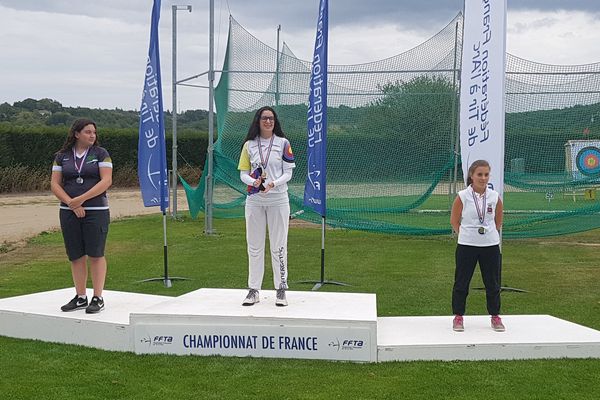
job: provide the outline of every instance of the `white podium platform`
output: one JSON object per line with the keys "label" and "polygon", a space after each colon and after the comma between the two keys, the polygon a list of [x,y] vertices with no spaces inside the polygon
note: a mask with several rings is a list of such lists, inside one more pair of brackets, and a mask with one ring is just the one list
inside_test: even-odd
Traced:
{"label": "white podium platform", "polygon": [[69,288],[9,298],[0,299],[0,335],[5,336],[87,346],[106,350],[131,351],[141,354],[153,353],[322,359],[368,362],[423,360],[468,360],[570,358],[600,358],[600,331],[595,330],[547,315],[507,315],[502,317],[507,328],[506,332],[495,332],[490,328],[488,316],[465,316],[465,332],[454,332],[451,328],[452,316],[377,318],[375,294],[287,291],[289,307],[275,307],[275,291],[261,290],[259,303],[250,307],[240,306],[247,290],[225,289],[200,289],[178,297],[158,296],[105,290],[106,308],[102,313],[89,315],[83,310],[67,313],[61,312],[59,307],[73,297],[73,289]]}
{"label": "white podium platform", "polygon": [[[20,296],[10,298],[0,299],[0,335],[18,338],[33,339],[50,342],[82,345],[106,350],[125,351],[131,351],[133,345],[131,328],[129,322],[129,316],[131,312],[147,308],[169,299],[170,297],[111,291],[105,290],[103,296],[106,300],[106,310],[98,314],[86,314],[84,309],[71,312],[61,312],[60,307],[76,295],[73,288],[63,289]],[[88,288],[88,299],[92,298],[92,292]]]}
{"label": "white podium platform", "polygon": [[260,302],[252,306],[240,306],[248,290],[222,289],[200,289],[146,310],[131,314],[131,324],[134,328],[134,348],[136,353],[157,353],[296,358],[375,362],[377,354],[377,329],[376,296],[372,294],[301,292],[287,291],[288,307],[275,307],[275,291],[264,290],[260,292]]}
{"label": "white podium platform", "polygon": [[547,315],[506,315],[502,317],[506,332],[496,332],[490,329],[490,316],[464,316],[465,332],[453,332],[452,327],[452,317],[400,317],[378,318],[378,361],[439,360],[491,360],[565,358],[600,358],[600,331],[589,328]]}

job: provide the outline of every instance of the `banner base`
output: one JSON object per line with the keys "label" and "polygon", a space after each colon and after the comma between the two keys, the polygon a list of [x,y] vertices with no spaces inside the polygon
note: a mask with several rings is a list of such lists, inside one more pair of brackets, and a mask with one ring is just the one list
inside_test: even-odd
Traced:
{"label": "banner base", "polygon": [[[502,286],[500,289],[501,292],[505,291],[508,292],[529,293],[529,291],[522,289],[510,287],[506,287]],[[475,287],[477,288],[472,288],[475,290],[485,290],[485,287]]]}
{"label": "banner base", "polygon": [[171,277],[167,278],[163,277],[159,277],[155,278],[150,278],[138,281],[135,282],[140,283],[158,281],[163,281],[165,287],[167,288],[171,288],[172,286],[172,281],[179,280],[191,280],[190,278],[180,277]]}
{"label": "banner base", "polygon": [[316,281],[318,280],[302,280],[304,281],[299,281],[294,283],[305,284],[315,284],[312,289],[312,291],[316,291],[320,289],[323,285],[329,284],[341,286],[348,286],[348,287],[352,286],[352,285],[345,283],[336,281],[326,280]]}

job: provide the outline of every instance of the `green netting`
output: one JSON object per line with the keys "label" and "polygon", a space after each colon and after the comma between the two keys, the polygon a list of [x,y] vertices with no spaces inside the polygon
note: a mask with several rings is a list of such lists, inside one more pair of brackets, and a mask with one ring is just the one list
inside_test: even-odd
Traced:
{"label": "green netting", "polygon": [[[422,235],[450,233],[449,211],[456,192],[464,187],[456,150],[459,83],[457,79],[461,48],[462,18],[460,14],[435,36],[411,50],[387,59],[359,65],[329,65],[328,94],[327,223],[333,226],[372,231]],[[572,162],[583,147],[600,145],[600,64],[576,66],[556,66],[533,63],[507,54],[507,95],[505,181],[505,237],[527,237],[562,234],[600,227],[600,203],[594,192],[600,173],[582,174]],[[218,137],[214,152],[214,217],[242,216],[245,189],[236,167],[242,142],[256,109],[266,104],[275,107],[296,155],[297,165],[289,188],[292,211],[305,209],[302,219],[318,222],[321,218],[302,205],[306,168],[306,123],[310,62],[298,59],[285,44],[281,53],[259,41],[231,18],[228,46],[221,78],[216,90]],[[204,207],[204,186],[194,189],[186,186],[193,216]]]}

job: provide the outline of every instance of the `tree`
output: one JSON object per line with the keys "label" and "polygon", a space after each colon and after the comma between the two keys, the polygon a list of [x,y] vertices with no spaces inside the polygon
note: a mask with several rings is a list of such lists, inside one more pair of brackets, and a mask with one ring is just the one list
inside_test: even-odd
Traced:
{"label": "tree", "polygon": [[55,112],[51,115],[50,115],[46,121],[47,126],[48,125],[66,125],[74,119],[72,115],[66,112],[60,111],[59,112]]}
{"label": "tree", "polygon": [[360,131],[371,136],[383,136],[389,138],[389,149],[399,155],[398,162],[402,164],[402,171],[407,176],[426,175],[440,171],[452,157],[452,135],[455,135],[454,127],[458,110],[458,93],[452,82],[442,75],[421,75],[407,81],[395,81],[376,86],[381,92],[381,96],[365,108],[364,117],[359,125]]}

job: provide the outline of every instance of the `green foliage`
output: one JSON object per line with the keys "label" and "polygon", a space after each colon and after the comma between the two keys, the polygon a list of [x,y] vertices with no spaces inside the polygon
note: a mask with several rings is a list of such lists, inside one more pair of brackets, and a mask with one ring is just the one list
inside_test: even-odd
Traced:
{"label": "green foliage", "polygon": [[[379,148],[402,149],[406,155],[400,159],[394,158],[402,164],[396,164],[393,169],[383,166],[382,171],[400,171],[405,177],[428,176],[445,169],[452,157],[455,115],[458,109],[457,86],[449,79],[440,75],[422,75],[405,82],[401,81],[391,82],[378,87],[383,95],[364,110],[366,116],[358,126],[359,131],[370,132],[368,136],[374,138],[385,137],[387,141],[394,140],[388,144],[381,143]],[[421,157],[426,153],[431,157],[424,163]]]}
{"label": "green foliage", "polygon": [[[22,101],[15,102],[12,106],[8,103],[0,103],[0,123],[5,122],[15,125],[29,128],[35,126],[54,126],[69,127],[76,118],[89,118],[95,121],[100,129],[138,129],[139,123],[139,111],[131,110],[124,110],[116,108],[111,110],[105,109],[96,109],[84,107],[65,107],[58,101],[46,98],[38,100],[29,98]],[[188,110],[178,115],[178,130],[190,130],[208,132],[208,111],[202,110]],[[167,132],[172,131],[172,112],[165,111],[165,128]]]}
{"label": "green foliage", "polygon": [[[522,157],[525,161],[525,172],[533,174],[544,173],[563,173],[565,169],[565,144],[570,140],[600,140],[600,120],[591,118],[600,111],[600,104],[578,105],[561,109],[545,110],[506,114],[506,137],[505,160],[506,170],[510,169],[510,160]],[[583,133],[586,128],[590,131],[587,135]]]}
{"label": "green foliage", "polygon": [[[68,128],[38,126],[26,129],[6,124],[0,124],[0,167],[6,167],[18,164],[30,167],[45,167],[50,168],[55,154],[62,146],[66,138]],[[129,129],[103,129],[99,126],[98,133],[98,139],[101,146],[107,148],[116,166],[129,165],[127,166],[137,165],[138,141],[138,131]],[[207,144],[207,134],[188,131],[183,131],[178,134],[178,149],[180,156],[193,166],[204,166]],[[168,135],[166,139],[167,157],[169,164],[171,159],[172,138]]]}
{"label": "green foliage", "polygon": [[56,112],[62,109],[62,104],[57,101],[45,98],[40,100],[36,100],[31,98],[29,98],[22,101],[17,101],[12,105],[16,108],[21,108],[30,111],[46,111],[51,113]]}
{"label": "green foliage", "polygon": [[[47,190],[50,177],[50,172],[55,153],[62,147],[68,131],[67,127],[37,125],[27,128],[5,123],[0,123],[0,189],[0,193],[33,190]],[[106,148],[111,155],[114,164],[113,181],[115,186],[128,186],[137,185],[138,129],[104,129],[99,126],[98,137],[101,146]],[[180,159],[180,166],[187,176],[195,176],[197,172],[191,172],[194,168],[199,169],[203,168],[205,162],[208,137],[206,133],[184,130],[178,133],[178,155]],[[168,165],[171,165],[172,151],[172,137],[168,134],[166,138],[167,159]]]}
{"label": "green foliage", "polygon": [[47,191],[50,187],[50,168],[32,167],[31,167],[18,164],[4,167],[0,166],[0,193],[5,193],[31,191]]}

